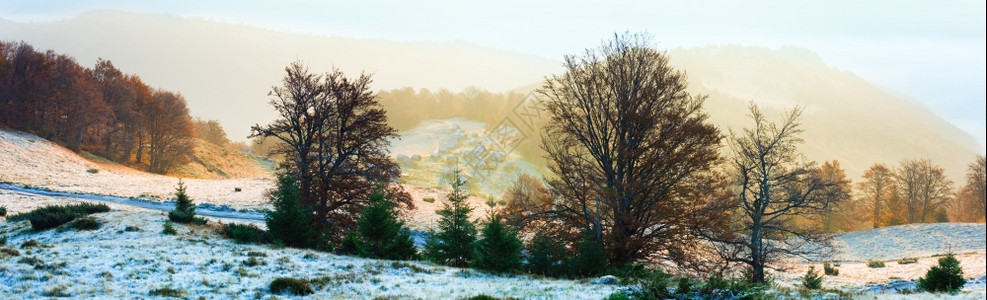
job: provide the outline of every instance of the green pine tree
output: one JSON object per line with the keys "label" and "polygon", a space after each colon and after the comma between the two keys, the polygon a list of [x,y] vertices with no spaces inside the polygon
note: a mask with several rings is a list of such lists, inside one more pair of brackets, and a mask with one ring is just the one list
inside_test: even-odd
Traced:
{"label": "green pine tree", "polygon": [[435,212],[441,216],[438,225],[438,232],[430,232],[426,241],[425,256],[436,263],[459,267],[466,267],[472,259],[472,246],[476,239],[477,230],[474,223],[468,219],[472,209],[466,201],[469,195],[464,189],[467,182],[460,177],[460,170],[455,169],[450,179],[452,190],[447,198],[448,202],[444,204],[444,208]]}
{"label": "green pine tree", "polygon": [[927,272],[925,277],[919,278],[918,287],[923,290],[935,293],[943,292],[954,293],[960,290],[966,282],[963,276],[963,271],[960,266],[958,261],[952,253],[947,253],[946,256],[939,258],[937,266],[932,266]]}
{"label": "green pine tree", "polygon": [[570,272],[582,276],[594,276],[602,274],[607,268],[607,261],[602,242],[596,239],[593,231],[587,230],[583,232],[583,239],[578,245],[579,254],[570,261]]}
{"label": "green pine tree", "polygon": [[521,269],[521,256],[522,244],[516,233],[504,227],[500,217],[495,213],[491,213],[482,231],[484,237],[475,243],[475,248],[473,260],[471,266],[478,269],[501,273],[512,272]]}
{"label": "green pine tree", "polygon": [[313,214],[311,210],[300,206],[300,193],[295,178],[290,172],[282,171],[277,175],[277,188],[269,192],[269,197],[275,209],[267,212],[265,218],[268,231],[273,239],[289,247],[308,248],[313,246],[317,232],[313,226]]}
{"label": "green pine tree", "polygon": [[557,276],[562,274],[561,266],[560,262],[564,261],[565,255],[565,250],[563,245],[548,235],[542,232],[538,232],[532,239],[528,248],[528,252],[526,268],[529,273],[547,276]]}
{"label": "green pine tree", "polygon": [[416,258],[416,249],[408,229],[404,227],[404,222],[398,219],[398,211],[393,201],[393,195],[386,193],[383,184],[378,184],[369,197],[369,204],[363,208],[357,224],[357,230],[351,231],[347,238],[349,240],[346,246],[354,248],[356,254],[362,257],[405,260]]}
{"label": "green pine tree", "polygon": [[169,212],[168,216],[171,221],[178,223],[186,224],[195,220],[195,205],[186,193],[186,188],[182,180],[180,179],[177,185],[175,194],[176,198],[176,204],[175,209]]}

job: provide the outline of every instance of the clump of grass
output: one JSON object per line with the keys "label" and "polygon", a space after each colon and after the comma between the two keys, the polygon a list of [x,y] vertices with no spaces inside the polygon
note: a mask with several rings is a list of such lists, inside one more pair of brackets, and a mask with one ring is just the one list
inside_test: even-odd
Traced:
{"label": "clump of grass", "polygon": [[91,174],[96,174],[100,171],[98,169],[94,168],[91,168],[87,169],[87,172]]}
{"label": "clump of grass", "polygon": [[41,243],[36,240],[31,239],[33,240],[29,240],[22,242],[21,247],[22,249],[36,247],[41,247],[42,245]]}
{"label": "clump of grass", "polygon": [[265,253],[260,251],[248,251],[247,254],[248,257],[265,257],[269,256]]}
{"label": "clump of grass", "polygon": [[126,226],[124,229],[125,232],[134,232],[141,231],[141,228],[140,228],[136,226]]}
{"label": "clump of grass", "polygon": [[308,281],[296,278],[280,277],[271,282],[269,288],[272,293],[279,294],[288,293],[292,295],[299,296],[309,295],[315,292]]}
{"label": "clump of grass", "polygon": [[235,187],[234,190],[234,192],[240,192],[243,190],[239,187]]}
{"label": "clump of grass", "polygon": [[252,256],[247,259],[243,261],[243,265],[250,267],[252,267],[260,265],[264,265],[267,263],[262,260],[258,259]]}
{"label": "clump of grass", "polygon": [[92,217],[86,217],[82,218],[79,218],[70,223],[70,227],[71,227],[77,230],[94,230],[99,229],[100,225],[101,225],[99,221]]}
{"label": "clump of grass", "polygon": [[5,217],[7,213],[7,208],[4,206],[0,206],[0,217]]}
{"label": "clump of grass", "polygon": [[883,261],[875,260],[868,260],[866,263],[867,267],[872,268],[881,268],[885,267],[885,263]]}
{"label": "clump of grass", "polygon": [[18,260],[18,263],[29,265],[43,264],[44,262],[38,258],[33,256],[29,256],[31,257],[24,257]]}
{"label": "clump of grass", "polygon": [[429,203],[433,203],[435,202],[435,198],[429,197],[427,197],[422,199],[423,201]]}
{"label": "clump of grass", "polygon": [[916,258],[903,258],[897,261],[897,263],[901,265],[917,263],[918,259]]}
{"label": "clump of grass", "polygon": [[0,246],[5,245],[6,245],[6,243],[8,239],[8,237],[4,235],[5,236],[0,236]]}
{"label": "clump of grass", "polygon": [[829,263],[824,263],[823,266],[824,271],[825,275],[832,276],[838,276],[839,274],[839,269],[836,267],[839,265],[832,265]]}
{"label": "clump of grass", "polygon": [[172,221],[170,220],[166,220],[163,226],[162,233],[168,235],[176,235],[177,233],[176,229],[175,229]]}
{"label": "clump of grass", "polygon": [[46,297],[71,297],[72,295],[71,294],[67,292],[67,288],[64,284],[60,284],[49,289],[42,291],[42,295]]}
{"label": "clump of grass", "polygon": [[21,254],[18,250],[10,248],[0,248],[0,258],[18,256]]}
{"label": "clump of grass", "polygon": [[162,288],[154,289],[149,291],[149,295],[154,296],[165,297],[184,298],[186,295],[186,291],[169,287],[164,287]]}

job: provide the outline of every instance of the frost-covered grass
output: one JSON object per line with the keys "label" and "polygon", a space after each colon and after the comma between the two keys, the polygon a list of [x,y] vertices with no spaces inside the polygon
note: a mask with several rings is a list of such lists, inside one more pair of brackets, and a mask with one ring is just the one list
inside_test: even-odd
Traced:
{"label": "frost-covered grass", "polygon": [[[8,237],[5,248],[16,248],[20,255],[0,258],[0,298],[8,299],[65,296],[88,298],[132,298],[159,295],[178,295],[189,298],[254,298],[271,296],[270,285],[277,278],[298,278],[310,282],[314,290],[313,298],[344,299],[374,298],[380,296],[400,298],[442,299],[461,298],[483,294],[499,297],[517,297],[527,299],[600,299],[616,290],[618,286],[594,285],[584,281],[555,280],[521,276],[495,276],[472,270],[439,266],[428,263],[363,259],[297,249],[238,244],[221,238],[215,231],[216,226],[189,226],[176,224],[177,235],[160,234],[165,217],[162,213],[113,211],[92,216],[103,224],[98,229],[89,231],[67,230],[31,231],[27,222],[0,223],[0,232]],[[23,248],[16,246],[33,239],[38,246]]]}

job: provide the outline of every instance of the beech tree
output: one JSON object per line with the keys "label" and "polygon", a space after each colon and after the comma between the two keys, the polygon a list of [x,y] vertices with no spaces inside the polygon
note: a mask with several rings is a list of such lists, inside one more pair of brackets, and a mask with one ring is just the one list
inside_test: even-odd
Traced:
{"label": "beech tree", "polygon": [[[335,243],[341,238],[340,233],[354,227],[358,213],[366,203],[372,188],[378,182],[392,183],[400,173],[399,167],[387,156],[389,139],[396,137],[396,130],[388,125],[385,111],[380,106],[370,88],[371,79],[369,75],[363,74],[356,78],[348,78],[340,71],[335,69],[323,75],[314,74],[301,62],[297,61],[285,68],[286,73],[281,85],[271,88],[271,104],[280,116],[272,124],[252,126],[252,137],[275,138],[283,142],[277,150],[288,162],[298,181],[300,207],[315,211],[314,223],[317,228],[331,232]],[[392,193],[396,195],[396,201],[410,205],[410,198],[395,185],[391,185]]]}
{"label": "beech tree", "polygon": [[717,185],[716,176],[711,170],[719,159],[718,150],[721,134],[710,122],[702,106],[707,97],[686,92],[686,75],[670,66],[667,55],[653,48],[648,36],[628,33],[614,37],[595,50],[587,50],[583,56],[568,55],[564,59],[565,73],[548,78],[539,92],[545,100],[543,104],[550,117],[542,141],[553,176],[548,179],[548,186],[557,199],[549,210],[530,213],[543,221],[563,223],[571,241],[578,242],[582,231],[590,231],[592,239],[603,244],[609,264],[620,266],[637,259],[651,256],[673,258],[669,253],[694,241],[694,236],[688,231],[701,223],[721,218],[714,211],[700,217],[698,212],[715,195],[709,190]]}
{"label": "beech tree", "polygon": [[147,104],[145,111],[145,120],[143,131],[147,137],[149,158],[148,171],[165,174],[175,165],[187,162],[194,146],[190,139],[194,132],[194,125],[189,114],[185,99],[182,95],[160,90],[156,90],[153,95],[153,102]]}
{"label": "beech tree", "polygon": [[891,169],[882,164],[875,164],[866,170],[863,175],[864,181],[857,184],[857,188],[860,194],[859,198],[862,203],[863,208],[866,209],[866,219],[872,223],[873,229],[882,226],[896,224],[901,224],[904,220],[894,221],[898,206],[897,195],[894,174]]}
{"label": "beech tree", "polygon": [[754,282],[763,283],[765,279],[765,270],[768,264],[786,256],[802,256],[820,251],[818,247],[806,247],[810,244],[826,244],[827,237],[821,234],[819,227],[798,226],[792,219],[804,215],[821,213],[841,198],[834,195],[836,183],[827,181],[821,174],[813,162],[807,161],[797,148],[803,141],[799,135],[803,132],[800,121],[802,109],[797,107],[785,113],[780,123],[771,123],[755,104],[751,103],[749,107],[754,126],[738,132],[732,132],[729,142],[733,155],[731,162],[735,176],[736,196],[739,201],[739,207],[733,227],[737,235],[724,235],[720,242],[734,255],[727,260],[747,264]]}
{"label": "beech tree", "polygon": [[929,159],[903,160],[896,171],[896,180],[899,196],[905,204],[905,218],[908,223],[919,223],[936,221],[935,214],[945,215],[945,207],[949,202],[953,193],[952,188],[952,181],[947,178],[943,169],[935,165]]}
{"label": "beech tree", "polygon": [[985,166],[985,157],[981,155],[973,162],[968,167],[965,185],[958,194],[958,201],[957,206],[961,211],[960,217],[963,221],[972,222],[984,222],[987,218],[987,166]]}

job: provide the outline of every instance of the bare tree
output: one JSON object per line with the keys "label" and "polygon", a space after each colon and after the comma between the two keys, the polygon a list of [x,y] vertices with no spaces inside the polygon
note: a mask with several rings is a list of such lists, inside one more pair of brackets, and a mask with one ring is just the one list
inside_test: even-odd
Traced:
{"label": "bare tree", "polygon": [[987,219],[987,165],[985,165],[985,158],[982,154],[972,163],[968,167],[968,171],[966,175],[966,184],[964,188],[970,197],[968,204],[962,205],[978,215],[974,218],[968,220],[982,222]]}
{"label": "bare tree", "polygon": [[835,183],[826,181],[817,170],[814,163],[807,161],[797,148],[803,141],[800,135],[803,131],[799,119],[803,110],[797,107],[787,112],[780,123],[771,123],[756,105],[751,102],[750,109],[754,127],[731,135],[730,144],[733,154],[732,163],[736,177],[736,196],[740,202],[733,229],[738,233],[729,237],[733,238],[720,240],[730,251],[724,251],[735,255],[728,260],[746,264],[750,269],[753,282],[764,283],[765,269],[773,262],[785,256],[806,256],[825,249],[816,246],[826,244],[826,236],[821,234],[819,228],[797,226],[793,218],[822,212],[840,198],[833,195]]}
{"label": "bare tree", "polygon": [[[286,73],[281,86],[274,86],[269,94],[272,98],[271,103],[280,115],[273,123],[265,126],[256,125],[252,127],[252,137],[276,138],[284,142],[278,150],[289,162],[293,172],[297,175],[300,193],[300,204],[315,211],[315,224],[318,228],[338,231],[354,227],[359,210],[365,205],[373,186],[380,182],[391,183],[400,173],[398,167],[387,155],[390,138],[396,137],[396,130],[387,125],[387,118],[370,89],[370,76],[364,74],[354,79],[348,78],[337,69],[323,75],[312,74],[302,62],[296,62],[285,68]],[[402,190],[392,190],[398,200],[410,205],[409,197]],[[335,240],[341,235],[332,235]]]}
{"label": "bare tree", "polygon": [[153,95],[153,101],[147,104],[144,110],[146,122],[143,131],[147,137],[148,160],[149,158],[148,170],[157,173],[167,173],[173,166],[187,162],[194,151],[194,145],[191,140],[194,129],[194,125],[190,116],[185,100],[182,95],[162,90],[156,90]]}
{"label": "bare tree", "polygon": [[546,99],[544,105],[552,119],[546,127],[542,145],[548,156],[550,170],[555,174],[547,183],[557,200],[549,210],[532,214],[560,222],[576,236],[583,230],[593,232],[593,238],[603,243],[610,265],[622,265],[636,259],[654,256],[669,257],[670,251],[695,241],[689,230],[697,224],[719,217],[715,215],[698,216],[696,211],[714,196],[707,190],[716,181],[711,169],[719,160],[718,149],[722,134],[709,122],[702,106],[707,97],[686,93],[686,75],[672,68],[665,53],[653,49],[646,35],[624,34],[604,43],[598,50],[589,50],[581,57],[565,56],[565,73],[547,79],[539,91]]}
{"label": "bare tree", "polygon": [[920,159],[918,160],[906,160],[901,162],[897,170],[896,180],[900,198],[904,201],[906,208],[906,219],[908,223],[918,223],[935,221],[934,214],[945,207],[951,199],[953,182],[947,178],[943,169],[935,165],[929,159]]}
{"label": "bare tree", "polygon": [[882,164],[874,164],[864,172],[863,177],[865,181],[858,183],[857,188],[860,194],[859,199],[863,203],[863,207],[867,209],[867,218],[872,224],[875,229],[881,226],[886,225],[894,218],[895,211],[894,209],[897,195],[894,174],[892,170]]}

